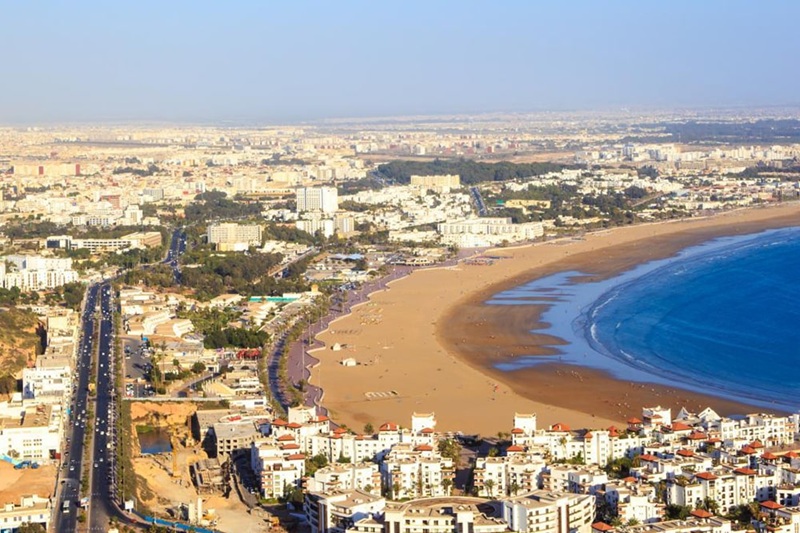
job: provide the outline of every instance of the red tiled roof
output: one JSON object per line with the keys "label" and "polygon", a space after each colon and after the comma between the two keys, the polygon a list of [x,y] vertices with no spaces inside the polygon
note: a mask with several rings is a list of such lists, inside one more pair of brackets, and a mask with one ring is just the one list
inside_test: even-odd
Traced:
{"label": "red tiled roof", "polygon": [[434,432],[435,431],[431,428],[425,428],[421,430],[420,433],[426,434],[430,434]]}
{"label": "red tiled roof", "polygon": [[700,432],[692,432],[687,438],[691,440],[705,440],[707,436],[704,433]]}
{"label": "red tiled roof", "polygon": [[748,455],[755,454],[756,452],[752,447],[748,446],[744,446],[743,448],[742,446],[741,452]]}
{"label": "red tiled roof", "polygon": [[290,443],[281,446],[281,450],[286,450],[299,449],[301,445],[294,443]]}
{"label": "red tiled roof", "polygon": [[634,483],[636,482],[636,478],[632,476],[629,476],[625,478],[621,481],[628,483]]}
{"label": "red tiled roof", "polygon": [[276,440],[281,441],[293,441],[295,440],[293,435],[287,434],[281,436]]}
{"label": "red tiled roof", "polygon": [[769,509],[775,510],[783,508],[783,506],[773,501],[765,501],[760,503],[761,507],[763,507]]}
{"label": "red tiled roof", "polygon": [[335,434],[342,434],[347,432],[347,430],[341,427],[337,427],[334,431]]}
{"label": "red tiled roof", "polygon": [[635,424],[641,424],[642,422],[641,420],[635,417],[632,417],[627,420],[627,423],[632,425]]}
{"label": "red tiled roof", "polygon": [[384,424],[380,426],[379,431],[395,431],[399,428],[396,424],[392,423],[384,423]]}
{"label": "red tiled roof", "polygon": [[708,438],[706,442],[709,443],[714,444],[722,442],[722,440],[716,437]]}
{"label": "red tiled roof", "polygon": [[301,453],[297,454],[288,455],[286,458],[288,460],[303,460],[305,459],[305,455]]}
{"label": "red tiled roof", "polygon": [[710,481],[712,480],[716,480],[718,476],[716,476],[710,472],[700,472],[695,475],[695,477],[701,479]]}
{"label": "red tiled roof", "polygon": [[520,428],[514,428],[511,430],[511,434],[522,434],[525,432]]}
{"label": "red tiled roof", "polygon": [[596,530],[597,531],[606,532],[614,530],[614,527],[603,522],[597,522],[591,525],[592,529]]}
{"label": "red tiled roof", "polygon": [[330,419],[326,416],[322,415],[318,417],[317,418],[317,419],[313,421],[318,422],[324,422],[329,420]]}
{"label": "red tiled roof", "polygon": [[765,452],[765,453],[761,455],[761,458],[767,460],[774,460],[778,458],[779,457],[769,452]]}
{"label": "red tiled roof", "polygon": [[429,445],[425,444],[420,444],[413,449],[416,451],[432,451],[433,447]]}
{"label": "red tiled roof", "polygon": [[651,462],[660,460],[657,457],[651,454],[643,454],[638,458],[642,461],[649,461]]}
{"label": "red tiled roof", "polygon": [[791,459],[800,457],[794,450],[788,452],[783,456]]}
{"label": "red tiled roof", "polygon": [[673,422],[671,426],[672,431],[689,431],[692,429],[691,426],[684,424],[680,422]]}
{"label": "red tiled roof", "polygon": [[734,473],[746,475],[754,475],[758,473],[754,470],[749,468],[741,467],[743,468],[738,468],[734,470]]}
{"label": "red tiled roof", "polygon": [[696,454],[691,450],[685,449],[681,449],[676,452],[677,455],[684,457],[692,457]]}
{"label": "red tiled roof", "polygon": [[584,435],[584,439],[592,439],[593,437],[592,433],[589,431],[587,431]]}
{"label": "red tiled roof", "polygon": [[751,447],[755,449],[764,448],[764,445],[758,440],[754,440],[750,445]]}
{"label": "red tiled roof", "polygon": [[293,429],[297,429],[302,427],[302,425],[298,423],[295,422],[287,424],[287,427]]}
{"label": "red tiled roof", "polygon": [[272,421],[272,424],[276,426],[283,426],[287,425],[287,422],[285,420],[281,419],[276,419]]}
{"label": "red tiled roof", "polygon": [[568,425],[561,423],[557,423],[553,425],[549,428],[553,431],[563,432],[570,431],[570,429]]}
{"label": "red tiled roof", "polygon": [[708,511],[701,509],[696,509],[690,512],[690,514],[698,518],[709,518],[714,515]]}
{"label": "red tiled roof", "polygon": [[521,446],[517,445],[512,445],[507,448],[507,452],[523,452],[524,450],[525,449]]}

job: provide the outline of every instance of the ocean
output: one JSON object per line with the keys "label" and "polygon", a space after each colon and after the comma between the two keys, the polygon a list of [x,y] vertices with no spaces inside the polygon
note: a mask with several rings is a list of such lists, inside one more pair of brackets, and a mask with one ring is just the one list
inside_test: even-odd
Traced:
{"label": "ocean", "polygon": [[549,304],[541,319],[552,326],[536,333],[548,333],[569,342],[557,348],[559,355],[519,357],[496,365],[506,372],[549,362],[579,365],[607,371],[619,379],[665,384],[774,409],[793,412],[800,410],[800,228],[785,228],[751,235],[721,238],[686,249],[673,258],[646,263],[613,278],[595,283],[576,282],[581,272],[562,272],[497,294],[486,303],[497,305]]}

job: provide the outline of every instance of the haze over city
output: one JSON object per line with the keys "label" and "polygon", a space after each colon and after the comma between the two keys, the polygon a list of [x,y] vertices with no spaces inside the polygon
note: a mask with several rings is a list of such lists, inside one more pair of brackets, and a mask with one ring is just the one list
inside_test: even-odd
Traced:
{"label": "haze over city", "polygon": [[755,2],[718,0],[705,2],[525,2],[367,2],[254,2],[97,2],[57,3],[5,2],[4,9],[4,80],[0,93],[0,123],[115,121],[266,122],[388,115],[678,107],[796,105],[800,70],[793,67],[800,50],[800,35],[796,30],[800,7],[796,1]]}
{"label": "haze over city", "polygon": [[2,81],[0,85],[0,533],[170,533],[800,533],[800,283],[800,194],[799,3],[724,1],[307,1],[145,2],[4,3]]}

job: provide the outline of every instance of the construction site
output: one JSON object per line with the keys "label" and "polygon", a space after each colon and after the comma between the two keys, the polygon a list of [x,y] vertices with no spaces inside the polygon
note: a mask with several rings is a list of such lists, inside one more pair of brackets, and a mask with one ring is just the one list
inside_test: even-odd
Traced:
{"label": "construction site", "polygon": [[[173,520],[182,520],[194,525],[210,528],[223,532],[260,531],[277,531],[271,515],[256,506],[251,509],[241,501],[228,473],[227,464],[220,464],[217,458],[211,458],[193,436],[191,420],[198,406],[190,402],[131,402],[132,432],[134,439],[133,465],[137,481],[136,485],[137,509],[146,510],[158,517]],[[168,436],[170,446],[162,446],[160,453],[143,453],[139,435],[156,430]]]}

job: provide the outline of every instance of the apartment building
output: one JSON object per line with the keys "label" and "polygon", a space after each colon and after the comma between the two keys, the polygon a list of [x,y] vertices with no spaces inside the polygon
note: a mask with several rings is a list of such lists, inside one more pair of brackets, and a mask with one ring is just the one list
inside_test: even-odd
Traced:
{"label": "apartment building", "polygon": [[72,258],[51,258],[29,255],[9,255],[0,258],[0,287],[7,289],[17,287],[22,290],[34,290],[49,289],[61,286],[68,283],[78,281],[79,275],[72,267]]}
{"label": "apartment building", "polygon": [[262,238],[262,228],[258,225],[244,225],[233,223],[222,223],[209,225],[207,231],[207,235],[208,243],[216,246],[218,250],[227,251],[236,251],[245,250],[251,246],[260,246]]}
{"label": "apartment building", "polygon": [[348,533],[380,533],[384,532],[399,533],[415,533],[419,532],[438,533],[497,533],[508,531],[508,523],[494,515],[491,507],[487,506],[485,500],[465,497],[449,497],[430,500],[419,500],[405,503],[387,502],[383,515],[356,521],[353,526],[347,529]]}
{"label": "apartment building", "polygon": [[311,492],[331,494],[349,490],[359,490],[377,495],[381,493],[381,475],[377,464],[370,462],[333,464],[317,470],[312,477],[305,481],[305,489]]}
{"label": "apartment building", "polygon": [[212,430],[217,456],[222,463],[230,455],[239,452],[250,450],[253,443],[264,435],[255,421],[246,419],[232,421],[220,422],[213,424]]}
{"label": "apartment building", "polygon": [[338,209],[338,193],[336,187],[304,187],[296,189],[296,209],[298,213],[313,211],[317,211],[330,214],[335,213]]}
{"label": "apartment building", "polygon": [[454,467],[452,459],[442,457],[431,445],[425,444],[414,446],[409,443],[401,443],[393,446],[380,465],[383,486],[390,490],[393,499],[445,496],[450,494],[452,487],[454,475]]}
{"label": "apartment building", "polygon": [[[304,510],[312,533],[344,533],[352,530],[353,525],[364,521],[371,522],[379,518],[386,506],[386,500],[382,497],[358,490],[345,490],[334,494],[326,494],[311,492],[306,492],[304,500]],[[373,533],[379,533],[383,529],[378,529]]]}
{"label": "apartment building", "polygon": [[38,403],[61,404],[64,399],[70,396],[72,389],[72,371],[70,366],[38,367],[32,368],[26,368],[22,370],[23,392],[23,400],[30,403],[34,402]]}
{"label": "apartment building", "polygon": [[443,189],[458,188],[461,186],[460,175],[426,175],[428,176],[410,175],[410,185],[415,186],[438,189]]}
{"label": "apartment building", "polygon": [[498,497],[530,492],[541,488],[542,475],[546,468],[546,463],[542,456],[524,453],[520,447],[511,446],[508,450],[508,455],[491,457],[477,457],[473,474],[473,485],[477,492],[478,496],[489,497]]}
{"label": "apartment building", "polygon": [[274,439],[253,440],[250,446],[250,459],[251,467],[260,483],[261,494],[265,498],[279,498],[300,485],[301,480],[305,474],[305,455],[288,446],[281,446],[279,442]]}
{"label": "apartment building", "polygon": [[544,234],[544,225],[540,222],[533,222],[517,224],[513,224],[511,218],[485,218],[469,219],[452,222],[445,222],[437,224],[437,231],[440,235],[442,242],[446,244],[453,244],[465,247],[484,246],[501,243],[503,241],[514,242],[534,239]]}
{"label": "apartment building", "polygon": [[52,510],[50,500],[47,498],[38,497],[38,495],[30,495],[21,497],[19,506],[11,502],[0,502],[0,531],[15,531],[24,524],[39,524],[43,526],[46,531],[49,527]]}
{"label": "apartment building", "polygon": [[60,452],[63,427],[62,411],[60,405],[50,404],[29,405],[24,406],[20,400],[18,403],[0,402],[0,453],[19,460],[27,460],[43,463],[55,459],[56,455]]}
{"label": "apartment building", "polygon": [[582,495],[540,490],[523,495],[502,500],[502,515],[510,530],[529,533],[590,533],[595,514],[595,497],[591,495]]}

